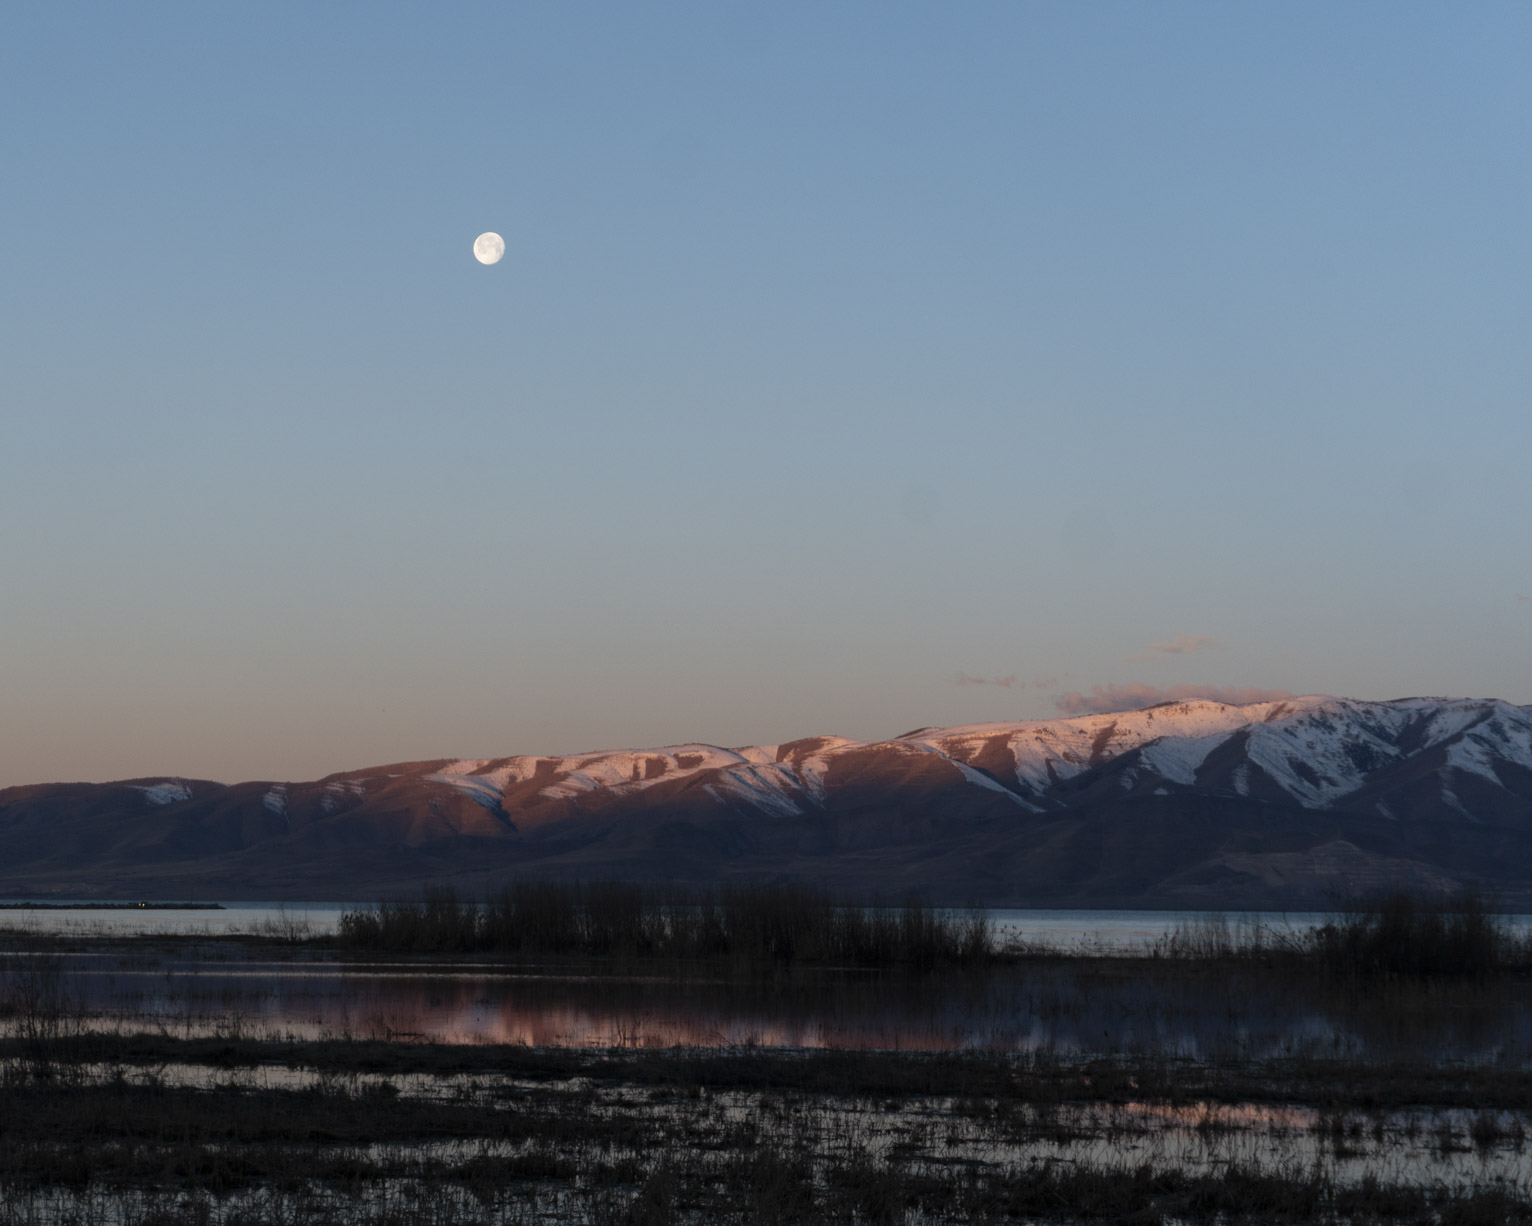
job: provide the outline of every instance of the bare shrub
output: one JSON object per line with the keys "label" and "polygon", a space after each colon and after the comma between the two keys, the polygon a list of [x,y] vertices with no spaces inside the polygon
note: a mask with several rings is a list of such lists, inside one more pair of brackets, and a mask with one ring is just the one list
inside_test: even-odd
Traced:
{"label": "bare shrub", "polygon": [[1403,891],[1387,892],[1344,905],[1334,920],[1312,931],[1312,951],[1332,973],[1355,978],[1400,977],[1443,977],[1483,979],[1525,962],[1526,952],[1501,916],[1493,912],[1482,894],[1469,890],[1433,898]]}
{"label": "bare shrub", "polygon": [[11,955],[5,962],[0,980],[0,1015],[9,1020],[12,1033],[19,1040],[27,1073],[38,1080],[51,1080],[58,1072],[58,1053],[64,1041],[81,1030],[82,1011],[68,990],[60,956],[55,953],[20,953]]}

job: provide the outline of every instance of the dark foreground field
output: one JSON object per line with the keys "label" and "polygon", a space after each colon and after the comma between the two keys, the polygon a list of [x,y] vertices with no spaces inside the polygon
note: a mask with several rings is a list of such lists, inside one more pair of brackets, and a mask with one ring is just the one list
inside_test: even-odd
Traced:
{"label": "dark foreground field", "polygon": [[[0,1073],[0,1224],[39,1223],[565,1223],[1326,1222],[1504,1223],[1532,1221],[1532,981],[1509,946],[1458,966],[1476,929],[1431,911],[1308,942],[1263,950],[1210,923],[1139,957],[1070,958],[1015,951],[941,969],[858,972],[855,1000],[1002,1001],[1015,1016],[1006,1050],[858,1050],[750,1045],[662,1046],[636,1028],[623,1042],[596,1047],[434,1041],[280,1025],[235,1007],[178,1016],[163,1011],[165,985],[136,999],[135,1012],[88,999],[70,968],[103,959],[135,967],[142,983],[173,984],[185,942],[14,937],[5,958]],[[820,995],[827,1011],[842,1007],[830,977],[779,966],[653,965],[608,964],[609,978],[689,996],[701,978],[740,996]],[[199,944],[196,962],[285,959],[298,977],[313,977],[358,955],[292,934]],[[468,954],[401,954],[394,974],[429,966],[440,982],[477,972]],[[526,986],[552,978],[547,962],[524,968]],[[1402,933],[1413,952],[1401,962],[1384,954]]]}
{"label": "dark foreground field", "polygon": [[1374,1067],[1308,1059],[1212,1065],[1144,1058],[951,1057],[829,1052],[561,1052],[349,1042],[325,1043],[110,1037],[58,1042],[43,1065],[25,1043],[7,1045],[0,1095],[0,1222],[652,1222],[1281,1221],[1496,1222],[1532,1220],[1524,1150],[1532,1081],[1524,1071]]}

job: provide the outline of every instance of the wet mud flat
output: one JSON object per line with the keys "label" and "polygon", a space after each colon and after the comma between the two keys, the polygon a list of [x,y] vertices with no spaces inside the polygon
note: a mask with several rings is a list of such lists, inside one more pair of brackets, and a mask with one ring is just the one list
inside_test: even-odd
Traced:
{"label": "wet mud flat", "polygon": [[[125,962],[172,986],[112,1001],[89,971],[36,947],[7,955],[0,1034],[0,1222],[159,1223],[826,1222],[1532,1222],[1532,1063],[1525,1054],[1529,983],[1323,986],[1276,969],[1125,958],[1024,960],[971,977],[783,977],[734,981],[708,970],[628,979],[507,968],[506,1008],[613,1010],[673,1019],[733,997],[751,1017],[783,998],[814,1042],[663,1042],[665,1027],[579,1028],[580,1043],[499,1042],[489,1033],[430,1025],[486,1006],[482,963],[398,964],[397,982],[425,999],[422,1026],[409,1032],[285,1024],[299,1015],[253,1009],[261,989],[245,972],[287,966],[327,998],[346,972],[320,949],[278,957],[268,945],[192,949],[141,944],[54,952]],[[968,1046],[915,1042],[942,1029],[968,1036]],[[199,976],[232,964],[239,992]],[[815,1025],[806,1012],[816,999],[841,1028]],[[985,1012],[984,1024],[950,1027],[964,1009]],[[376,963],[350,986],[374,990]]]}

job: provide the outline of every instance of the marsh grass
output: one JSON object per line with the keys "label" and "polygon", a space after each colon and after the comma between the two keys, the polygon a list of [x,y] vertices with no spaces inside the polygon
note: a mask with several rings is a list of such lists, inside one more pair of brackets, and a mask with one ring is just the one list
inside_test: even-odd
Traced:
{"label": "marsh grass", "polygon": [[[996,940],[983,909],[946,910],[914,900],[892,907],[856,905],[800,885],[735,886],[713,891],[664,889],[628,883],[519,882],[480,902],[465,901],[449,888],[428,888],[418,900],[388,902],[344,913],[336,940],[344,949],[446,955],[564,956],[624,961],[634,959],[700,960],[755,967],[801,964],[873,969],[900,968],[925,972],[1074,958],[1079,954]],[[1303,930],[1211,913],[1178,925],[1144,951],[1151,959],[1219,966],[1251,964],[1361,983],[1378,981],[1489,980],[1532,971],[1532,938],[1517,933],[1481,894],[1470,891],[1436,896],[1394,891],[1341,902],[1327,922]],[[298,945],[315,939],[299,924],[283,923],[262,934]]]}
{"label": "marsh grass", "polygon": [[1355,981],[1452,979],[1483,981],[1532,970],[1532,939],[1514,932],[1504,916],[1494,911],[1483,894],[1470,890],[1434,896],[1404,891],[1390,891],[1343,901],[1328,921],[1302,932],[1273,927],[1242,917],[1231,923],[1225,915],[1209,914],[1175,928],[1149,948],[1151,957],[1203,963],[1252,963],[1319,970],[1330,978]]}
{"label": "marsh grass", "polygon": [[0,1020],[7,1025],[23,1069],[33,1080],[49,1081],[72,1064],[63,1053],[68,1043],[84,1031],[85,1009],[69,988],[62,958],[55,952],[13,954],[0,961]]}
{"label": "marsh grass", "polygon": [[943,911],[913,899],[898,907],[865,907],[838,902],[822,891],[799,885],[736,886],[714,891],[659,890],[626,883],[520,882],[501,891],[481,904],[464,902],[449,888],[428,889],[419,901],[395,901],[342,915],[338,940],[346,948],[431,953],[482,953],[630,958],[708,959],[748,965],[817,964],[864,968],[898,968],[927,971],[984,964],[996,951],[983,910]]}
{"label": "marsh grass", "polygon": [[[1034,1078],[1061,1074],[1059,1067],[990,1060],[982,1081],[944,1082],[941,1097],[908,1080],[917,1062],[904,1055],[849,1062],[828,1085],[826,1057],[808,1078],[789,1056],[762,1061],[755,1053],[720,1053],[673,1079],[686,1057],[586,1057],[580,1076],[565,1067],[528,1077],[535,1052],[500,1068],[500,1053],[479,1053],[476,1086],[400,1089],[386,1074],[336,1071],[286,1090],[232,1076],[208,1088],[173,1084],[151,1066],[120,1065],[114,1075],[69,1085],[0,1081],[0,1226],[39,1222],[363,1226],[399,1222],[462,1226],[507,1222],[789,1223],[1136,1222],[1490,1223],[1532,1221],[1532,1199],[1525,1184],[1347,1180],[1332,1165],[1243,1158],[1186,1163],[1153,1146],[1153,1133],[1134,1114],[1086,1112],[1069,1096],[1101,1083],[1088,1077],[1044,1100]],[[1205,1128],[1208,1109],[1189,1103],[1182,1128],[1217,1146],[1234,1123]],[[1318,1128],[1358,1146],[1358,1116],[1322,1115]],[[1487,1151],[1504,1142],[1499,1125],[1493,1137],[1481,1126],[1474,1142]],[[327,1052],[287,1052],[328,1065]],[[1154,1087],[1118,1083],[1141,1100]]]}
{"label": "marsh grass", "polygon": [[281,944],[300,945],[312,942],[317,934],[314,925],[306,915],[290,912],[284,904],[279,904],[276,912],[252,926],[250,935]]}
{"label": "marsh grass", "polygon": [[1334,920],[1314,930],[1308,938],[1311,954],[1329,973],[1363,979],[1392,978],[1435,978],[1484,979],[1532,967],[1532,951],[1527,940],[1513,933],[1502,916],[1493,912],[1484,896],[1472,891],[1438,897],[1396,891],[1371,896],[1344,906]]}
{"label": "marsh grass", "polygon": [[900,1223],[1138,1223],[1416,1224],[1423,1226],[1508,1226],[1529,1221],[1526,1203],[1510,1190],[1398,1189],[1380,1185],[1339,1189],[1320,1174],[1265,1175],[1237,1167],[1195,1177],[1149,1167],[1131,1171],[1082,1171],[1059,1164],[1017,1170],[1006,1174],[958,1173],[946,1177],[915,1174],[885,1160],[834,1163],[823,1178],[824,1191],[806,1181],[807,1171],[790,1159],[767,1154],[726,1160],[700,1158],[659,1164],[635,1182],[607,1182],[553,1196],[507,1167],[505,1181],[480,1183],[402,1181],[362,1197],[342,1189],[266,1190],[233,1199],[198,1190],[131,1195],[60,1197],[40,1214],[35,1200],[19,1198],[0,1205],[0,1226],[35,1226],[40,1220],[67,1226],[382,1226],[520,1226],[535,1223],[596,1223],[614,1226],[775,1226],[843,1223],[847,1226],[893,1226]]}

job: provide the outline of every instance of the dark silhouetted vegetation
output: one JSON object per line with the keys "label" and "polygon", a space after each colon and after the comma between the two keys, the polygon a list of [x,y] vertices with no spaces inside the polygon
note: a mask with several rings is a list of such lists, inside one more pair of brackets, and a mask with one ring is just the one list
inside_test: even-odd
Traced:
{"label": "dark silhouetted vegetation", "polygon": [[1213,913],[1178,927],[1151,947],[1154,957],[1206,962],[1251,962],[1317,967],[1332,977],[1355,980],[1448,978],[1481,980],[1532,969],[1532,942],[1512,929],[1505,916],[1496,913],[1482,895],[1472,890],[1435,896],[1393,890],[1342,903],[1331,920],[1305,932],[1275,931],[1248,919],[1230,920]]}
{"label": "dark silhouetted vegetation", "polygon": [[632,958],[716,959],[749,964],[801,963],[926,971],[980,964],[995,954],[986,914],[980,910],[942,911],[914,900],[897,907],[868,907],[838,903],[824,892],[800,885],[729,886],[715,892],[652,890],[634,884],[522,882],[500,891],[483,904],[463,903],[451,889],[431,889],[418,901],[391,902],[343,915],[339,940],[349,948],[424,953],[484,953]]}
{"label": "dark silhouetted vegetation", "polygon": [[325,1083],[354,1084],[369,1078],[449,1081],[490,1071],[522,1084],[672,1092],[684,1097],[699,1092],[822,1096],[887,1103],[926,1098],[954,1098],[961,1113],[980,1111],[993,1120],[1026,1107],[1154,1102],[1171,1105],[1323,1103],[1329,1111],[1398,1111],[1425,1104],[1442,1110],[1527,1111],[1532,1103],[1532,1067],[1472,1065],[1418,1058],[1387,1061],[1307,1055],[1260,1058],[1232,1052],[1209,1059],[1178,1057],[1160,1050],[1067,1058],[1048,1052],[918,1052],[750,1047],[682,1048],[598,1048],[534,1047],[517,1044],[448,1044],[380,1039],[182,1038],[162,1033],[82,1032],[57,1043],[51,1068],[39,1077],[24,1045],[0,1037],[0,1088],[31,1086],[33,1092],[99,1083],[100,1075],[142,1080],[158,1068],[202,1069],[239,1083],[278,1068],[308,1070]]}
{"label": "dark silhouetted vegetation", "polygon": [[1529,951],[1525,941],[1513,934],[1503,917],[1492,912],[1483,896],[1472,891],[1435,898],[1394,890],[1346,906],[1335,920],[1316,929],[1310,937],[1313,953],[1331,973],[1365,978],[1388,977],[1448,977],[1481,979],[1529,965]]}
{"label": "dark silhouetted vegetation", "polygon": [[58,954],[53,952],[13,955],[0,964],[0,1025],[22,1058],[22,1065],[35,1080],[45,1081],[54,1077],[58,1050],[65,1040],[80,1033],[84,1020],[83,1007],[71,997]]}

